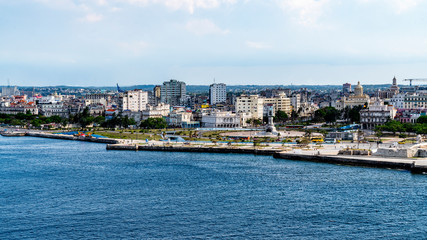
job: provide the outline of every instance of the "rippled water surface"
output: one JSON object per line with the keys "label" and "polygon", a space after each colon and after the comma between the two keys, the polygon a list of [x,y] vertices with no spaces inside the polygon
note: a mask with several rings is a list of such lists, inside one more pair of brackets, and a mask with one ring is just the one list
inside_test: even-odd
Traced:
{"label": "rippled water surface", "polygon": [[353,167],[294,161],[280,160],[267,156],[228,154],[176,153],[154,152],[106,151],[104,144],[100,144],[26,137],[10,138],[0,137],[0,239],[193,239],[197,238],[242,239],[314,239],[425,239],[427,235],[427,176],[411,174],[405,171]]}

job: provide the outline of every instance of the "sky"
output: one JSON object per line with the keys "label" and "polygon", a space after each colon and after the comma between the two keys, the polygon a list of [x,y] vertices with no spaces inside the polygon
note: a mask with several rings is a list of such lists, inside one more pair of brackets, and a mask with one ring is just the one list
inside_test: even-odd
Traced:
{"label": "sky", "polygon": [[159,84],[170,79],[177,79],[191,85],[207,85],[214,82],[235,85],[257,84],[262,85],[301,85],[305,84],[324,85],[338,85],[348,82],[355,84],[359,81],[363,84],[389,84],[395,75],[399,84],[407,84],[403,78],[427,78],[427,0],[0,0],[0,85],[37,86],[67,85],[72,86],[112,86],[118,83],[122,86],[150,84]]}

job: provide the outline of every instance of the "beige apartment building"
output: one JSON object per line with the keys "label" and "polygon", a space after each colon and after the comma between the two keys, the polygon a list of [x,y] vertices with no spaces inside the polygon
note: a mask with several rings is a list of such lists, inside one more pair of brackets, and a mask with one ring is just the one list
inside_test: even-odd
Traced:
{"label": "beige apartment building", "polygon": [[235,107],[236,113],[251,113],[252,117],[254,118],[263,119],[264,105],[267,104],[273,104],[275,112],[280,110],[285,112],[290,115],[291,111],[291,100],[283,93],[279,93],[279,95],[269,98],[260,97],[259,95],[242,95],[236,98],[236,102]]}

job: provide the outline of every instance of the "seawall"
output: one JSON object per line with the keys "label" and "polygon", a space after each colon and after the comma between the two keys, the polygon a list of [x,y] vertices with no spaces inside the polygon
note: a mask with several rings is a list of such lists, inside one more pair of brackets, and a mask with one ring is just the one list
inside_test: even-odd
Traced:
{"label": "seawall", "polygon": [[400,169],[404,170],[408,170],[414,173],[427,173],[427,165],[416,165],[416,159],[394,159],[386,158],[382,159],[374,158],[366,156],[351,157],[345,156],[323,155],[314,155],[294,154],[290,153],[278,152],[273,155],[274,158],[305,161],[334,164],[356,166],[360,166],[378,168]]}
{"label": "seawall", "polygon": [[66,140],[82,141],[91,142],[101,143],[110,144],[117,144],[118,142],[119,141],[115,139],[103,138],[92,138],[80,137],[69,135],[58,134],[44,133],[33,132],[30,132],[26,133],[26,136],[38,137],[47,138],[59,139]]}
{"label": "seawall", "polygon": [[245,154],[266,155],[272,155],[278,152],[279,150],[264,149],[234,148],[209,147],[196,147],[174,146],[153,146],[135,145],[113,144],[107,144],[107,150],[123,150],[146,151],[157,151],[180,152],[188,152],[211,153],[236,153]]}

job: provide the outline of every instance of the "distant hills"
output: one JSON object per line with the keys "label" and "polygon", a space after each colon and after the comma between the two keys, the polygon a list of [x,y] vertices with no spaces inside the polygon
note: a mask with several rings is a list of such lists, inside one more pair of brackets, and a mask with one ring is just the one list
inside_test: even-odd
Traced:
{"label": "distant hills", "polygon": [[[285,89],[290,89],[295,90],[303,88],[311,89],[316,90],[323,90],[342,89],[342,85],[227,85],[227,91],[250,91],[255,90],[276,89],[280,88]],[[57,86],[53,86],[33,87],[37,89],[44,88],[72,89],[97,89],[114,91],[117,90],[117,86],[89,86],[85,87],[81,86],[72,86],[61,85]],[[209,91],[209,85],[187,85],[187,92],[205,92]],[[130,86],[119,86],[123,90],[131,90],[136,89],[149,90],[151,91],[157,85],[134,85]],[[374,85],[362,85],[366,90],[371,89],[380,89],[387,88],[391,86],[390,84],[379,84]],[[25,91],[29,91],[34,88],[31,86],[23,86],[18,88]]]}

